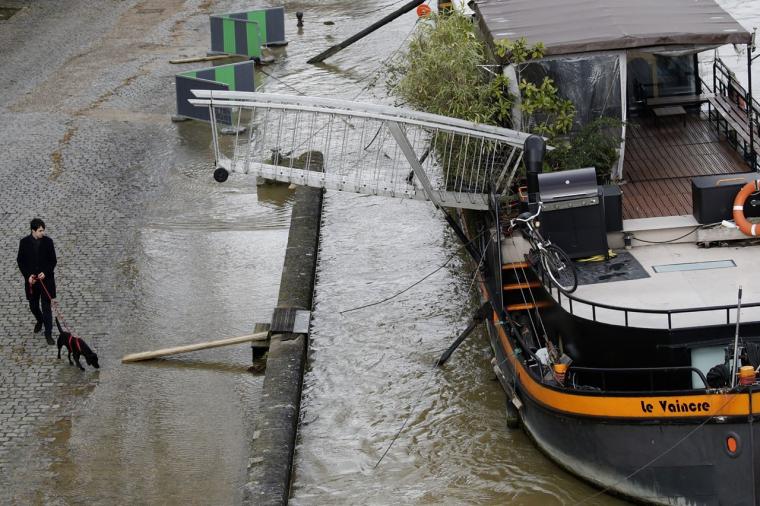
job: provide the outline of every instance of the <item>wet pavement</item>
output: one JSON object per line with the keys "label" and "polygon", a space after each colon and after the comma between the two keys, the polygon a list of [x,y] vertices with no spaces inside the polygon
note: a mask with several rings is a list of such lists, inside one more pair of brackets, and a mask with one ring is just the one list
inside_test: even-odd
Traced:
{"label": "wet pavement", "polygon": [[[126,353],[251,332],[254,322],[268,319],[276,300],[293,194],[283,186],[256,188],[254,182],[234,177],[222,186],[211,180],[210,134],[206,124],[191,122],[174,124],[174,73],[206,66],[202,63],[172,67],[168,59],[204,55],[208,46],[208,15],[254,7],[244,2],[106,1],[38,2],[5,1],[3,6],[24,8],[0,26],[0,212],[2,227],[0,266],[0,504],[234,504],[240,501],[262,376],[249,374],[250,352],[246,346],[205,351],[146,364],[123,365],[118,361]],[[570,504],[597,493],[544,458],[521,432],[505,429],[503,393],[490,371],[487,339],[480,333],[469,338],[440,372],[431,365],[464,326],[477,301],[471,285],[473,269],[440,215],[428,204],[327,193],[311,347],[305,383],[293,490],[295,504],[504,504]],[[412,13],[315,67],[304,61],[378,18],[384,3],[323,1],[286,3],[288,47],[277,51],[279,60],[260,77],[265,90],[385,102],[380,65],[406,39],[415,21]],[[55,350],[34,334],[15,261],[18,243],[33,216],[43,217],[57,246],[59,301],[68,322],[98,352],[102,369],[82,372],[55,358]],[[345,310],[395,294],[453,257],[452,261],[429,279],[390,302],[358,311]],[[756,16],[757,2],[724,2],[724,7]],[[299,34],[292,15],[304,10],[305,29]],[[620,504],[604,495],[587,504]],[[379,466],[375,465],[398,433],[398,437]]]}
{"label": "wet pavement", "polygon": [[[0,26],[0,188],[2,288],[0,292],[0,357],[0,503],[23,504],[203,503],[228,504],[238,502],[249,456],[248,445],[262,377],[249,374],[250,350],[245,346],[206,352],[144,365],[120,365],[122,354],[178,344],[250,333],[254,322],[267,319],[276,300],[290,214],[291,193],[281,188],[258,191],[254,183],[219,185],[211,180],[210,136],[207,125],[192,122],[173,124],[169,119],[175,108],[173,74],[183,69],[167,63],[180,55],[205,55],[210,3],[186,5],[182,2],[68,2],[65,12],[57,2],[14,2],[24,8]],[[99,353],[101,369],[82,372],[55,358],[56,350],[34,334],[15,260],[18,242],[34,215],[43,218],[58,250],[58,299],[67,322]],[[241,6],[221,3],[224,12]]]}

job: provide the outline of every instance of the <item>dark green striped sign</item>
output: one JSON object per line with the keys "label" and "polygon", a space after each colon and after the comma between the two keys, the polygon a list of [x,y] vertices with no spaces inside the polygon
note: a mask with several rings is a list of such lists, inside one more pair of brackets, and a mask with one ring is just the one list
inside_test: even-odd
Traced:
{"label": "dark green striped sign", "polygon": [[210,16],[211,39],[211,51],[257,58],[261,56],[261,45],[275,44],[285,44],[284,13],[284,7],[279,7],[245,12],[216,15]]}
{"label": "dark green striped sign", "polygon": [[[194,97],[190,90],[199,89],[242,91],[255,91],[254,70],[256,64],[252,61],[244,62],[185,72],[176,75],[175,80],[177,103],[177,115],[206,121],[210,121],[208,108],[192,106],[187,100]],[[230,110],[221,108],[216,110],[216,117],[220,123],[231,124]]]}

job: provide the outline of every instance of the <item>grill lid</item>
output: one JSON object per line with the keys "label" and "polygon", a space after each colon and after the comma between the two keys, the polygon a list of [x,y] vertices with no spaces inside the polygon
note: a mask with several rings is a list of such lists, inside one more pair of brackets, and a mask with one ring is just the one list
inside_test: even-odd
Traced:
{"label": "grill lid", "polygon": [[567,200],[571,199],[592,197],[597,195],[598,189],[596,175],[596,171],[594,167],[583,168],[549,173],[543,173],[538,175],[540,200],[545,203],[560,200]]}

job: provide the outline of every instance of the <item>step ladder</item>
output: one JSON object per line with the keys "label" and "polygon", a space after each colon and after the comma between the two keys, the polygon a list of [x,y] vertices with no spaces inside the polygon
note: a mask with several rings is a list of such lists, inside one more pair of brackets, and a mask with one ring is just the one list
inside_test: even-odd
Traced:
{"label": "step ladder", "polygon": [[503,298],[506,312],[526,311],[545,308],[552,305],[552,300],[544,290],[541,282],[528,261],[506,263],[502,265],[503,291]]}

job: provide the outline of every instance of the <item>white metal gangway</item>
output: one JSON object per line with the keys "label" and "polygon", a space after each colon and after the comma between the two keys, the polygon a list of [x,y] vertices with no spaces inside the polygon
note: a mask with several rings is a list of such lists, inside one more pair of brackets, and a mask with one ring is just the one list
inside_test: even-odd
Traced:
{"label": "white metal gangway", "polygon": [[[193,90],[197,98],[190,100],[195,106],[209,106],[217,171],[223,173],[243,173],[287,183],[365,194],[432,201],[436,206],[487,210],[489,191],[499,194],[507,187],[522,159],[522,146],[528,134],[507,129],[399,108],[324,98],[233,91]],[[217,122],[222,114],[232,127],[233,136],[220,136]]]}

